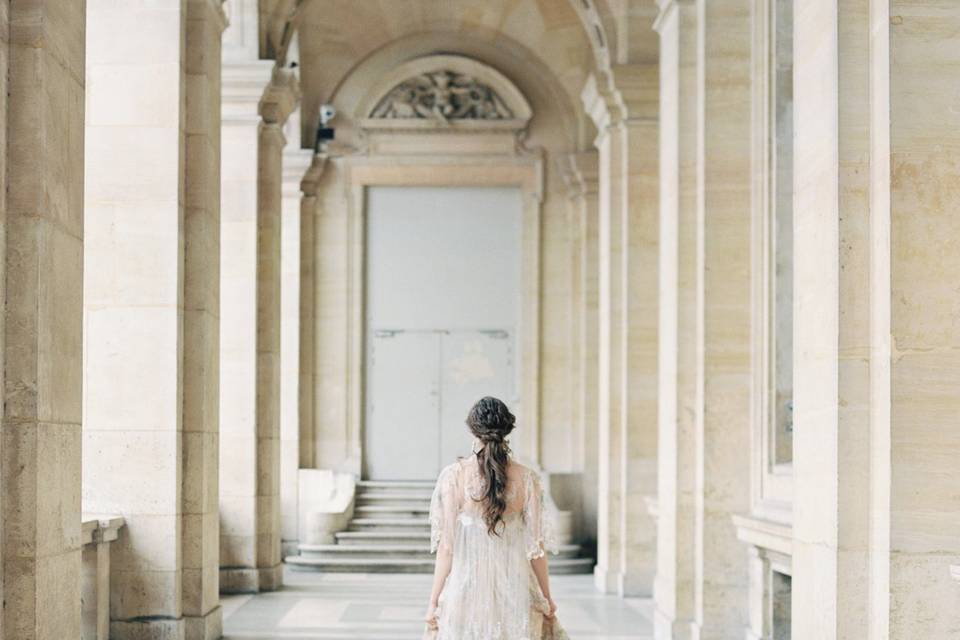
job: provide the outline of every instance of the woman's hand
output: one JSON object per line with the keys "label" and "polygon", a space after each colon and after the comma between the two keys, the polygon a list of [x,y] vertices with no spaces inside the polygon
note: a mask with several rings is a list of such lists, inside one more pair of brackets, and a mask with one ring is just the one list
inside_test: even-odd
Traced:
{"label": "woman's hand", "polygon": [[556,615],[557,610],[557,606],[555,602],[552,598],[547,598],[548,607],[548,611],[545,615],[545,618],[550,619],[554,619]]}
{"label": "woman's hand", "polygon": [[434,630],[438,629],[437,617],[436,612],[437,607],[436,603],[432,602],[429,605],[424,619],[429,629]]}

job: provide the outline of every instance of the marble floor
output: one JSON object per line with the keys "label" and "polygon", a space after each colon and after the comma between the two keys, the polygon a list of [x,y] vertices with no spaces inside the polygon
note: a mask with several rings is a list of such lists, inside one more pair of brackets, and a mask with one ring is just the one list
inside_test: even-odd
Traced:
{"label": "marble floor", "polygon": [[[223,596],[225,640],[276,640],[299,639],[330,640],[420,640],[423,627],[422,619],[431,581],[429,575],[341,574],[302,573],[287,570],[283,590],[252,596]],[[592,575],[572,575],[551,577],[560,617],[572,640],[649,640],[652,636],[652,602],[646,599],[622,599],[597,593],[592,586]]]}

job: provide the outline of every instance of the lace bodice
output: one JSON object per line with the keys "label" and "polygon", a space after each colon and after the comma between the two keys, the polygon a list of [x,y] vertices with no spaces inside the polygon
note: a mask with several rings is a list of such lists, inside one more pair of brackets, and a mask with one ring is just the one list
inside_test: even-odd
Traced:
{"label": "lace bodice", "polygon": [[[452,567],[439,599],[437,640],[523,640],[539,638],[547,605],[531,568],[530,560],[558,550],[552,514],[548,511],[539,476],[535,471],[512,461],[509,466],[506,492],[507,506],[496,535],[491,535],[483,518],[483,489],[483,481],[474,457],[447,466],[440,474],[431,500],[431,551],[452,555]],[[565,638],[565,634],[553,637]]]}
{"label": "lace bodice", "polygon": [[[430,510],[431,530],[431,552],[435,552],[446,544],[453,544],[456,538],[456,525],[461,516],[468,516],[470,522],[478,521],[483,525],[483,506],[484,482],[475,458],[469,458],[449,465],[441,471],[432,497]],[[528,558],[532,559],[543,555],[545,551],[558,552],[553,517],[547,510],[539,475],[532,469],[511,461],[508,470],[508,480],[506,492],[507,507],[503,516],[505,526],[512,523],[519,514],[524,536],[524,548]]]}

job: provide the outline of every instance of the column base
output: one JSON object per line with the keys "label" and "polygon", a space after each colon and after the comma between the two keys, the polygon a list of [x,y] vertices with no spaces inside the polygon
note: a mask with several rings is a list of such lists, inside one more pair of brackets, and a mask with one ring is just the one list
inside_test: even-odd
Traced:
{"label": "column base", "polygon": [[110,625],[110,638],[114,640],[185,640],[185,627],[183,619],[166,619],[162,620],[112,621]]}
{"label": "column base", "polygon": [[654,609],[654,640],[699,640],[699,629],[694,621],[685,620],[675,621],[669,616],[658,609]]}
{"label": "column base", "polygon": [[220,579],[220,593],[227,594],[249,594],[275,590],[282,586],[282,578],[283,566],[282,562],[272,567],[250,568],[222,568],[219,573]]}
{"label": "column base", "polygon": [[219,640],[223,634],[223,614],[222,609],[219,605],[203,616],[185,616],[185,640]]}
{"label": "column base", "polygon": [[594,568],[594,583],[597,590],[606,594],[613,594],[618,593],[619,586],[619,582],[617,578],[617,574],[608,570],[607,568],[597,564]]}
{"label": "column base", "polygon": [[632,597],[653,598],[653,588],[654,576],[648,573],[634,572],[618,572],[615,576],[615,580],[617,587],[616,592],[621,597]]}
{"label": "column base", "polygon": [[295,555],[299,555],[299,540],[283,540],[281,543],[281,553],[284,558],[288,556]]}

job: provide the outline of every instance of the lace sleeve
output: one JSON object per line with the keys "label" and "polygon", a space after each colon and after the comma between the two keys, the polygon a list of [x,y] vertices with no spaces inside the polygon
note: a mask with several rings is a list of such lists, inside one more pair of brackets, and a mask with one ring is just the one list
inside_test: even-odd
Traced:
{"label": "lace sleeve", "polygon": [[539,475],[533,470],[527,472],[525,482],[525,498],[523,514],[525,529],[525,546],[528,559],[533,559],[541,557],[548,551],[555,554],[559,551],[555,530],[554,515],[547,507]]}
{"label": "lace sleeve", "polygon": [[443,469],[439,476],[431,498],[430,511],[431,539],[430,549],[432,554],[439,550],[445,553],[452,553],[455,536],[455,526],[458,507],[457,498],[457,480],[456,465],[452,465]]}

